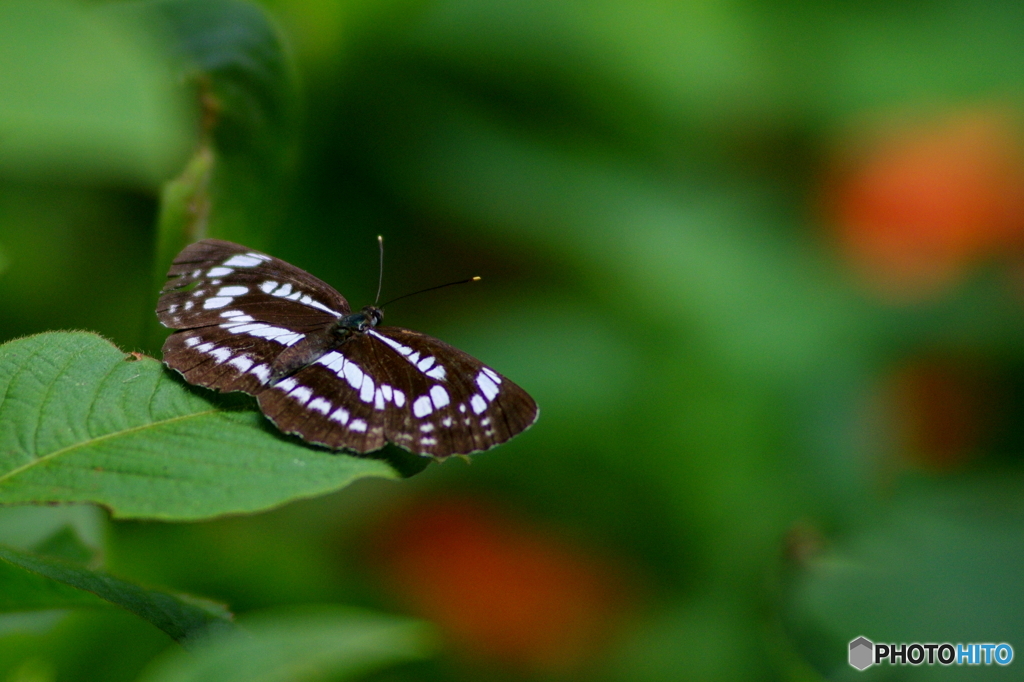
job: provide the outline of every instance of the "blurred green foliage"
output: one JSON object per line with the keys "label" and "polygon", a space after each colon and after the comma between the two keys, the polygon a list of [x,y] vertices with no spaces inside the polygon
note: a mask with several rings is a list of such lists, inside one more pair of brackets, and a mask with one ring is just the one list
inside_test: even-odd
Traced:
{"label": "blurred green foliage", "polygon": [[[966,679],[1013,676],[1019,661],[1006,668],[877,667],[861,674],[846,665],[847,643],[861,634],[876,641],[1008,642],[1024,653],[1024,621],[1017,570],[1024,547],[1019,415],[1024,404],[1024,319],[1018,243],[964,263],[946,286],[895,302],[859,277],[853,250],[837,236],[834,195],[846,196],[834,170],[867,129],[998,106],[1017,124],[1022,105],[1024,16],[1013,3],[903,3],[521,2],[378,0],[157,1],[76,4],[0,3],[0,341],[56,328],[95,330],[128,351],[159,352],[152,333],[157,280],[181,235],[224,237],[269,251],[327,280],[357,307],[372,300],[377,282],[376,234],[387,237],[384,298],[476,274],[483,282],[389,306],[387,321],[436,335],[495,366],[531,392],[542,409],[539,424],[507,445],[465,464],[450,461],[402,482],[366,480],[335,494],[260,514],[184,524],[99,519],[92,528],[106,570],[127,580],[215,599],[240,614],[267,609],[271,659],[314,631],[334,640],[320,679],[441,680],[503,679],[712,680]],[[403,590],[386,579],[402,551],[381,520],[429,511],[437,499],[485,501],[518,532],[553,538],[598,573],[617,575],[604,641],[579,658],[554,664],[527,647],[496,649],[449,637],[436,652],[416,625],[381,620],[380,640],[347,650],[348,613],[296,621],[288,609],[297,604],[338,604],[440,620],[412,595],[460,586],[416,583]],[[212,642],[207,659],[175,664],[172,641],[149,624],[115,610],[5,614],[0,621],[0,672],[12,680],[113,680],[203,679],[203,667],[249,653],[241,641]],[[0,517],[0,543],[29,549],[65,525],[66,510],[40,508]],[[976,391],[902,372],[923,357],[981,373]],[[927,445],[961,423],[974,425],[951,461],[929,458]],[[522,625],[497,600],[491,611],[513,642]],[[185,173],[202,149],[211,153],[208,183]],[[209,202],[202,224],[188,218],[195,201]],[[521,594],[496,581],[495,594]]]}

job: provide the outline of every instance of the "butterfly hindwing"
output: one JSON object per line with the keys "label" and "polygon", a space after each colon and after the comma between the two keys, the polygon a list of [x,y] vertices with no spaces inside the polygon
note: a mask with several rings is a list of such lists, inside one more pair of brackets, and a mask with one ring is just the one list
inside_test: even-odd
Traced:
{"label": "butterfly hindwing", "polygon": [[396,327],[387,326],[369,330],[365,336],[377,343],[368,344],[368,354],[377,365],[389,369],[389,384],[402,391],[406,397],[404,409],[386,411],[385,434],[387,439],[413,452],[437,456],[441,453],[466,454],[486,450],[509,439],[534,423],[538,414],[536,403],[523,389],[470,355],[426,334]]}

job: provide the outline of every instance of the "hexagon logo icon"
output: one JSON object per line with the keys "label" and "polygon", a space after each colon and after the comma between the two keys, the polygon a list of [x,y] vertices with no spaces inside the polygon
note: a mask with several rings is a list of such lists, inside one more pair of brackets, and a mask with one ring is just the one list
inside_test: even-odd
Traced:
{"label": "hexagon logo icon", "polygon": [[862,636],[849,642],[849,664],[861,672],[873,664],[873,642]]}

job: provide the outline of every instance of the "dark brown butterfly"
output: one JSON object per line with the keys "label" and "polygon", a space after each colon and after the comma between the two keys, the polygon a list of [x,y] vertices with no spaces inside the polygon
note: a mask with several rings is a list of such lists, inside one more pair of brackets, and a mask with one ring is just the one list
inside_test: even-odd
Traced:
{"label": "dark brown butterfly", "polygon": [[163,345],[164,362],[191,383],[220,391],[241,391],[256,397],[263,413],[280,429],[314,443],[367,454],[391,442],[414,453],[439,458],[482,451],[506,441],[532,425],[539,415],[536,403],[523,389],[471,356],[428,335],[398,327],[380,326],[384,312],[374,305],[353,313],[345,298],[328,284],[284,261],[231,242],[209,239],[187,246],[174,261],[156,310],[161,324],[176,330]]}

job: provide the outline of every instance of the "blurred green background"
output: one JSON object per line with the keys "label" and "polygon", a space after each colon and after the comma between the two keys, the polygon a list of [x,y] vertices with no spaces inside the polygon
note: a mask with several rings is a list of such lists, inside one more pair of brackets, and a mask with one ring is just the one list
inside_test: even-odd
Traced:
{"label": "blurred green background", "polygon": [[[401,483],[365,479],[339,493],[256,515],[189,524],[111,521],[100,510],[0,510],[0,541],[26,544],[70,513],[116,575],[225,602],[237,613],[300,604],[343,604],[420,617],[437,624],[443,645],[435,658],[374,673],[376,680],[848,680],[1012,679],[1020,666],[850,668],[846,643],[861,635],[877,642],[1005,642],[1024,652],[1024,474],[1024,154],[1024,13],[1018,3],[736,2],[297,0],[62,4],[8,0],[0,5],[0,341],[50,329],[95,329],[125,349],[158,354],[152,315],[165,259],[157,235],[161,193],[200,149],[213,150],[212,175],[196,230],[272,252],[336,286],[356,308],[372,301],[377,282],[376,234],[386,236],[384,298],[476,274],[483,282],[395,303],[387,321],[436,335],[500,369],[536,397],[542,418],[529,432],[493,452],[433,466]],[[82,612],[0,620],[0,678],[15,682],[135,679],[172,641],[126,612]]]}

